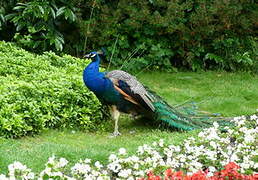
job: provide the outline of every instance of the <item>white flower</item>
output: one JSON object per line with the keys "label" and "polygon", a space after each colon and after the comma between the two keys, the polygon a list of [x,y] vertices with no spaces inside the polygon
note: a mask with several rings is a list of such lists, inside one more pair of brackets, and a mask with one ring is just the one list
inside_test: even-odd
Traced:
{"label": "white flower", "polygon": [[217,152],[208,150],[206,151],[207,159],[214,160],[214,162],[217,158],[216,157],[216,153]]}
{"label": "white flower", "polygon": [[90,161],[92,160],[87,158],[83,161],[88,164],[88,163],[92,162]]}
{"label": "white flower", "polygon": [[210,171],[208,172],[216,172],[216,168],[212,166],[209,166],[208,170]]}
{"label": "white flower", "polygon": [[202,138],[206,136],[205,133],[206,132],[201,131],[198,135],[198,137]]}
{"label": "white flower", "polygon": [[233,121],[237,121],[246,120],[245,116],[237,116],[239,117],[235,117],[234,116]]}
{"label": "white flower", "polygon": [[163,147],[164,145],[164,140],[162,139],[160,139],[159,143],[158,143],[160,147]]}
{"label": "white flower", "polygon": [[242,127],[238,130],[245,133],[247,130],[247,128],[246,127]]}
{"label": "white flower", "polygon": [[0,176],[0,180],[9,180],[5,175],[1,174]]}
{"label": "white flower", "polygon": [[126,179],[128,180],[134,180],[136,179],[132,176],[131,176]]}
{"label": "white flower", "polygon": [[109,161],[111,161],[111,162],[116,160],[117,158],[118,157],[114,154],[111,154],[109,157]]}
{"label": "white flower", "polygon": [[125,178],[126,178],[131,175],[132,171],[131,169],[123,169],[125,170],[121,170],[118,174],[118,176]]}
{"label": "white flower", "polygon": [[126,149],[124,148],[120,148],[119,151],[119,155],[125,155],[126,153]]}
{"label": "white flower", "polygon": [[116,173],[119,172],[120,169],[122,168],[120,164],[118,163],[110,163],[112,164],[108,164],[108,169],[109,169],[114,172]]}
{"label": "white flower", "polygon": [[181,155],[178,156],[180,162],[185,162],[186,160],[186,156],[181,154]]}
{"label": "white flower", "polygon": [[139,157],[138,157],[134,155],[130,157],[130,159],[129,157],[130,161],[135,162],[139,161]]}
{"label": "white flower", "polygon": [[246,134],[244,138],[244,140],[247,144],[248,143],[255,141],[255,137],[250,134]]}
{"label": "white flower", "polygon": [[51,176],[58,177],[63,177],[63,173],[61,172],[53,172],[52,171]]}
{"label": "white flower", "polygon": [[157,146],[159,144],[157,142],[153,142],[152,144],[153,146]]}
{"label": "white flower", "polygon": [[235,153],[233,155],[232,153],[230,160],[232,161],[230,162],[235,162],[239,160],[239,159],[236,153]]}
{"label": "white flower", "polygon": [[[209,128],[208,131],[209,129],[209,134],[207,134],[206,139],[209,140],[214,140],[218,139],[219,140],[220,139],[217,133],[217,129],[215,128]],[[215,124],[216,126],[216,123]]]}
{"label": "white flower", "polygon": [[101,164],[99,163],[101,162],[97,161],[96,160],[95,165],[98,169],[100,169],[104,166]]}
{"label": "white flower", "polygon": [[[34,179],[35,175],[33,172],[29,172],[26,177],[28,177],[24,179]],[[0,177],[0,179],[1,179],[1,178]]]}
{"label": "white flower", "polygon": [[60,158],[58,163],[57,163],[56,167],[59,168],[65,167],[68,163],[68,161],[64,158]]}
{"label": "white flower", "polygon": [[210,172],[208,172],[207,175],[207,177],[210,177],[214,175],[214,173]]}
{"label": "white flower", "polygon": [[9,165],[8,168],[9,171],[16,170],[16,169],[19,170],[23,171],[27,169],[27,166],[22,164],[22,163],[15,161],[14,163]]}
{"label": "white flower", "polygon": [[250,120],[253,120],[258,119],[258,117],[255,113],[254,115],[250,116]]}
{"label": "white flower", "polygon": [[47,167],[42,171],[40,173],[40,177],[43,177],[46,173],[47,175],[51,174],[51,168]]}
{"label": "white flower", "polygon": [[247,163],[242,163],[240,164],[241,168],[246,169],[247,169],[251,166],[250,165],[247,161]]}
{"label": "white flower", "polygon": [[137,163],[135,164],[134,164],[133,168],[137,170],[138,168],[139,170],[139,164]]}
{"label": "white flower", "polygon": [[162,159],[158,162],[159,166],[165,166],[166,165],[164,161]]}
{"label": "white flower", "polygon": [[256,169],[258,168],[258,163],[255,162],[253,166],[255,170]]}
{"label": "white flower", "polygon": [[217,148],[217,144],[213,141],[210,141],[209,145],[210,143],[210,147],[211,145],[215,150]]}
{"label": "white flower", "polygon": [[216,130],[219,126],[220,125],[216,122],[213,123],[214,128],[216,128]]}
{"label": "white flower", "polygon": [[175,152],[180,152],[181,150],[180,146],[175,146],[174,148]]}
{"label": "white flower", "polygon": [[54,154],[51,158],[50,156],[47,163],[53,165],[55,162],[55,157]]}
{"label": "white flower", "polygon": [[134,176],[135,175],[139,177],[143,177],[145,174],[146,173],[142,170],[134,172]]}
{"label": "white flower", "polygon": [[153,160],[149,157],[147,157],[144,161],[147,163],[151,163],[152,161]]}
{"label": "white flower", "polygon": [[91,167],[87,164],[76,163],[71,169],[73,173],[86,174],[91,170]]}
{"label": "white flower", "polygon": [[139,146],[137,152],[138,153],[141,155],[144,153],[144,149],[143,146]]}

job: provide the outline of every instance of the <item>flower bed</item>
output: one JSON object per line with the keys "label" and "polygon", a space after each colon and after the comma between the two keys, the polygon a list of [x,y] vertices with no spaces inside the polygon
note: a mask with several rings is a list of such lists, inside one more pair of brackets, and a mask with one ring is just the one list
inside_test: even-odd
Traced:
{"label": "flower bed", "polygon": [[239,179],[237,180],[257,180],[258,178],[258,174],[251,175],[247,175],[241,174],[237,171],[240,167],[236,164],[233,162],[231,162],[225,166],[224,169],[219,172],[217,172],[212,176],[208,176],[208,170],[206,171],[199,171],[191,175],[186,175],[181,171],[175,172],[174,173],[172,169],[167,169],[164,174],[164,177],[159,176],[155,175],[151,172],[150,172],[146,175],[149,177],[145,178],[141,178],[138,180],[159,180],[163,179],[168,180],[222,180],[226,179],[233,180]]}
{"label": "flower bed", "polygon": [[16,161],[8,167],[9,171],[7,175],[0,175],[1,180],[18,178],[29,179],[47,179],[51,178],[56,179],[142,179],[207,179],[211,180],[220,179],[257,179],[258,161],[257,157],[258,153],[257,147],[258,141],[258,115],[253,115],[249,117],[238,117],[234,118],[235,123],[235,127],[228,127],[221,129],[216,122],[213,127],[206,129],[199,133],[198,138],[189,138],[180,145],[170,145],[161,140],[150,145],[139,146],[135,155],[129,156],[124,148],[120,148],[118,153],[109,155],[109,164],[104,165],[99,162],[93,162],[89,159],[82,160],[69,168],[69,162],[63,158],[58,159],[54,157],[50,157],[43,170],[38,174],[34,173],[26,166]]}

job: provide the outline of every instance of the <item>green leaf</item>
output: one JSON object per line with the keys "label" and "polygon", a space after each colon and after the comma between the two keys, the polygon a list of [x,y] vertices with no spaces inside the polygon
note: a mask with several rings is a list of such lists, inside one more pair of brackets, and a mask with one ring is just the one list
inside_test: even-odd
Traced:
{"label": "green leaf", "polygon": [[42,6],[38,5],[38,7],[42,15],[44,14],[44,10]]}
{"label": "green leaf", "polygon": [[76,17],[72,10],[70,9],[66,9],[66,12],[65,13],[71,21],[75,21]]}
{"label": "green leaf", "polygon": [[54,19],[56,18],[56,14],[53,8],[51,6],[50,10]]}
{"label": "green leaf", "polygon": [[20,31],[24,26],[23,24],[18,24],[16,28],[16,31]]}
{"label": "green leaf", "polygon": [[5,19],[8,20],[12,19],[14,17],[18,15],[15,13],[11,13],[13,14],[9,14],[5,16]]}
{"label": "green leaf", "polygon": [[26,7],[24,6],[16,6],[12,9],[15,10],[24,9]]}
{"label": "green leaf", "polygon": [[55,47],[58,51],[62,51],[63,47],[63,46],[62,42],[58,39],[55,39]]}
{"label": "green leaf", "polygon": [[1,21],[4,22],[5,22],[5,18],[1,13],[0,16],[0,21],[1,19],[0,23]]}
{"label": "green leaf", "polygon": [[17,5],[23,6],[27,6],[27,4],[23,3],[17,3]]}
{"label": "green leaf", "polygon": [[56,17],[57,17],[63,14],[65,10],[66,7],[62,7],[58,9],[56,13]]}
{"label": "green leaf", "polygon": [[33,46],[33,49],[37,48],[39,46],[40,42],[41,41],[36,41]]}

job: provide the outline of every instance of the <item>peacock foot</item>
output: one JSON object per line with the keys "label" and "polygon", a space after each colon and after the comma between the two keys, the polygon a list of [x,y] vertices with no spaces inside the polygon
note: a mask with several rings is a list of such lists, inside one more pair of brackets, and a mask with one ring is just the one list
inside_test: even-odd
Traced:
{"label": "peacock foot", "polygon": [[110,136],[111,138],[116,137],[121,135],[122,134],[118,131],[113,132]]}

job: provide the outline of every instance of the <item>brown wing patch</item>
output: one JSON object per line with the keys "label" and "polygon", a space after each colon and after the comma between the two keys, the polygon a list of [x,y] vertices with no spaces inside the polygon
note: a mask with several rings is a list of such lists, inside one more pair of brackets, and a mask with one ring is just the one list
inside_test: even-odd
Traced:
{"label": "brown wing patch", "polygon": [[125,97],[123,98],[137,105],[139,105],[139,103],[135,101],[132,97],[127,94],[122,90],[118,87],[116,87],[118,86],[114,84],[114,88]]}

